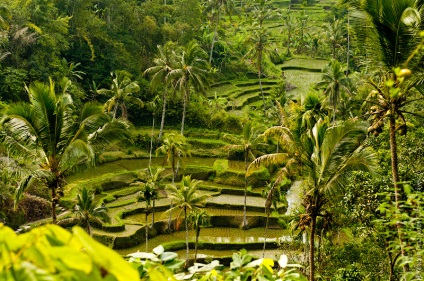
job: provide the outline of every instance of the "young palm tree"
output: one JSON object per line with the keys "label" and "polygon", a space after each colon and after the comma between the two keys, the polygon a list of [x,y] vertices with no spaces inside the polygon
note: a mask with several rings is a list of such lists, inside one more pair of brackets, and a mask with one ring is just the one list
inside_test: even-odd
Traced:
{"label": "young palm tree", "polygon": [[175,44],[169,41],[163,46],[158,45],[158,49],[159,53],[157,58],[154,59],[155,66],[153,66],[145,70],[144,75],[152,75],[151,81],[151,85],[155,88],[163,85],[164,91],[162,100],[163,104],[160,129],[159,133],[158,140],[161,140],[165,121],[166,108],[167,102],[167,93],[168,87],[171,81],[170,74],[173,68],[173,65],[176,55],[172,48],[175,48]]}
{"label": "young palm tree", "polygon": [[76,214],[76,218],[86,230],[91,237],[91,227],[90,222],[96,222],[101,224],[103,222],[110,222],[110,218],[107,212],[108,208],[103,205],[96,207],[94,203],[94,193],[89,191],[85,186],[77,196],[77,203],[74,208],[74,213]]}
{"label": "young palm tree", "polygon": [[173,185],[177,176],[176,167],[177,163],[181,161],[185,156],[190,156],[189,145],[188,145],[184,136],[172,133],[166,134],[162,144],[159,148],[156,149],[156,155],[162,154],[166,155],[165,156],[164,164],[171,164],[172,174],[172,183]]}
{"label": "young palm tree", "polygon": [[159,183],[162,179],[161,174],[165,169],[163,167],[159,167],[149,166],[148,169],[148,179],[146,185],[147,186],[148,184],[150,190],[149,194],[150,196],[149,197],[152,202],[152,211],[151,209],[152,215],[152,227],[155,221],[155,202],[159,195]]}
{"label": "young palm tree", "polygon": [[184,128],[186,111],[190,98],[190,88],[193,87],[196,92],[205,93],[205,90],[210,86],[210,74],[209,70],[210,66],[206,59],[207,55],[195,41],[191,41],[186,47],[179,58],[179,61],[170,73],[171,80],[175,80],[176,88],[180,91],[183,102],[183,110],[181,128],[181,135],[184,135]]}
{"label": "young palm tree", "polygon": [[[189,147],[185,140],[184,136],[176,134],[166,134],[162,144],[156,151],[156,155],[162,154],[166,154],[164,164],[166,163],[171,165],[172,173],[172,185],[174,186],[177,175],[176,166],[184,156],[190,156]],[[172,218],[172,214],[173,213],[169,212],[169,218],[168,227],[171,231]],[[173,202],[171,197],[171,203],[170,208],[173,209]]]}
{"label": "young palm tree", "polygon": [[96,149],[114,139],[123,139],[129,137],[129,132],[123,123],[110,119],[102,110],[101,106],[93,103],[86,103],[78,116],[73,104],[71,96],[66,93],[55,94],[55,86],[51,79],[49,84],[35,82],[26,88],[29,95],[30,103],[13,105],[5,112],[5,116],[1,121],[4,137],[3,142],[12,154],[23,155],[35,162],[39,168],[21,182],[15,193],[15,204],[20,200],[25,190],[36,181],[45,185],[51,193],[53,223],[56,223],[56,206],[63,195],[63,187],[65,183],[65,175],[84,165],[95,165],[95,153]]}
{"label": "young palm tree", "polygon": [[340,62],[333,59],[328,65],[324,67],[323,72],[322,79],[318,84],[317,82],[316,88],[320,89],[324,89],[322,93],[327,96],[328,102],[332,106],[333,110],[333,123],[335,122],[336,110],[337,107],[340,102],[342,93],[344,92],[350,94],[351,79],[345,76],[345,72],[346,70]]}
{"label": "young palm tree", "polygon": [[105,103],[105,107],[108,113],[113,110],[113,118],[115,119],[117,114],[118,106],[122,107],[121,108],[122,119],[127,119],[127,111],[125,103],[128,102],[138,105],[139,107],[143,107],[143,103],[140,99],[133,96],[133,93],[138,92],[140,88],[137,82],[131,81],[131,74],[122,70],[118,70],[111,74],[112,78],[112,84],[110,89],[101,89],[97,90],[97,93],[106,95],[112,97]]}
{"label": "young palm tree", "polygon": [[[148,216],[152,210],[151,205],[152,207],[152,201],[153,201],[158,197],[158,193],[153,182],[149,181],[144,186],[144,190],[141,197],[145,200],[145,205],[146,203],[145,210],[145,234],[146,252],[148,252],[148,228],[149,230],[148,221]],[[152,221],[152,226],[153,224],[153,219]],[[149,169],[151,168],[149,165]]]}
{"label": "young palm tree", "polygon": [[334,19],[333,21],[325,23],[323,25],[324,30],[325,38],[329,43],[331,47],[332,53],[332,57],[333,61],[338,59],[337,53],[337,49],[340,48],[346,39],[345,38],[346,32],[345,30],[343,21],[340,19]]}
{"label": "young palm tree", "polygon": [[198,209],[203,206],[207,198],[211,197],[205,194],[201,195],[197,193],[197,185],[201,182],[197,180],[192,180],[190,175],[183,177],[179,187],[172,185],[168,186],[169,195],[174,200],[175,206],[167,211],[169,213],[178,209],[181,210],[180,211],[177,217],[179,217],[183,212],[184,216],[186,236],[186,266],[188,263],[189,255],[188,232],[188,214],[192,211]]}
{"label": "young palm tree", "polygon": [[[396,130],[405,135],[407,128],[404,114],[412,113],[407,111],[405,107],[415,101],[423,98],[414,91],[414,87],[419,89],[423,94],[423,81],[419,75],[409,78],[413,71],[422,72],[422,67],[421,63],[422,55],[416,55],[423,45],[419,38],[419,34],[424,28],[424,22],[422,18],[422,12],[424,8],[424,2],[416,0],[406,0],[388,1],[368,0],[364,1],[354,0],[343,0],[342,3],[347,4],[354,9],[353,20],[367,18],[367,24],[356,25],[356,32],[359,42],[358,46],[363,46],[367,53],[367,65],[374,66],[378,71],[374,78],[370,79],[370,83],[375,89],[367,100],[371,106],[370,111],[373,118],[369,131],[377,135],[384,125],[385,121],[389,121],[392,176],[396,208],[400,211],[400,202],[402,195],[402,190],[399,184],[400,180],[398,166]],[[407,255],[403,243],[400,223],[397,223],[397,229],[403,258]],[[404,267],[404,272],[408,271],[407,263]],[[401,125],[395,126],[398,121]]]}
{"label": "young palm tree", "polygon": [[302,141],[302,145],[303,149],[302,154],[302,172],[305,177],[305,195],[303,199],[306,213],[303,218],[309,226],[310,230],[309,244],[310,248],[309,253],[309,261],[310,267],[309,280],[314,281],[315,263],[314,259],[315,255],[315,235],[317,218],[326,216],[325,210],[329,203],[336,200],[343,190],[343,186],[347,184],[348,176],[351,171],[358,170],[373,172],[377,169],[377,160],[376,155],[371,148],[362,146],[361,143],[366,137],[366,125],[359,122],[347,121],[328,128],[328,122],[321,119],[315,125],[308,137]]}
{"label": "young palm tree", "polygon": [[256,67],[258,72],[258,77],[261,95],[262,96],[263,104],[264,116],[266,116],[266,108],[264,95],[262,85],[263,63],[264,57],[277,57],[275,50],[271,45],[271,41],[269,39],[271,35],[268,29],[263,25],[264,21],[272,16],[272,11],[268,8],[267,4],[267,0],[256,0],[253,5],[253,16],[255,20],[252,24],[250,31],[251,32],[248,41],[251,45],[250,49],[245,56],[249,56],[254,58]]}
{"label": "young palm tree", "polygon": [[210,224],[210,216],[203,210],[195,210],[192,212],[190,212],[188,219],[192,227],[195,231],[195,249],[194,262],[195,264],[197,260],[198,246],[198,242],[201,228]]}
{"label": "young palm tree", "polygon": [[235,142],[239,142],[239,144],[230,145],[228,148],[230,149],[243,150],[245,166],[245,171],[246,173],[245,178],[244,197],[243,220],[243,228],[247,228],[247,220],[246,216],[247,210],[247,193],[248,173],[247,175],[249,161],[255,159],[254,151],[256,152],[254,148],[257,143],[261,140],[258,137],[258,131],[256,127],[249,121],[244,124],[243,127],[242,137],[233,141]]}
{"label": "young palm tree", "polygon": [[215,17],[215,24],[214,33],[212,39],[209,60],[209,64],[212,64],[213,51],[214,45],[217,40],[217,32],[219,25],[222,10],[224,10],[224,14],[225,13],[230,16],[230,21],[231,19],[231,14],[233,13],[234,7],[234,1],[232,0],[208,0],[205,4],[204,12],[211,12],[213,17]]}

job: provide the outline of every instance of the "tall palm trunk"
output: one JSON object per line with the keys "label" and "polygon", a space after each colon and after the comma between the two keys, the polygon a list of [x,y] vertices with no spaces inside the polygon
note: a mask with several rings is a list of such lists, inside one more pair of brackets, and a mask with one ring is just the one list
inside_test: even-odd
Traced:
{"label": "tall palm trunk", "polygon": [[266,109],[264,96],[262,84],[261,78],[262,72],[262,52],[260,49],[258,57],[258,65],[259,63],[258,72],[258,76],[260,89],[263,102],[263,106],[264,116],[266,116]]}
{"label": "tall palm trunk", "polygon": [[197,226],[196,231],[195,244],[195,248],[194,263],[198,262],[197,261],[198,244],[198,241],[200,233],[200,228],[201,227]]}
{"label": "tall palm trunk", "polygon": [[218,9],[218,13],[216,25],[214,30],[214,34],[212,40],[211,48],[210,53],[209,64],[211,64],[213,53],[214,44],[216,39],[218,26],[219,26],[220,16],[220,12],[221,8],[219,5]]}
{"label": "tall palm trunk", "polygon": [[[158,140],[161,140],[163,133],[164,126],[165,120],[166,109],[167,97],[167,88],[166,85],[165,88],[163,98],[163,106],[161,120],[160,130],[159,133]],[[167,83],[165,81],[165,86]]]}
{"label": "tall palm trunk", "polygon": [[245,173],[246,171],[245,178],[244,196],[244,202],[243,219],[243,228],[247,228],[247,220],[246,216],[247,210],[247,177],[246,177],[248,165],[247,164],[247,154],[248,156],[246,149],[245,152]]}
{"label": "tall palm trunk", "polygon": [[[392,170],[392,178],[394,186],[395,203],[396,207],[396,212],[399,214],[401,208],[400,204],[401,198],[401,191],[399,185],[398,161],[397,154],[396,131],[396,121],[395,117],[394,112],[396,112],[396,106],[393,102],[391,109],[392,114],[391,114],[389,119],[390,137],[391,166]],[[401,222],[397,220],[396,225],[402,256],[404,259],[407,255],[403,244],[404,240],[401,227]],[[410,267],[406,263],[403,267],[403,272],[408,272]]]}
{"label": "tall palm trunk", "polygon": [[152,206],[152,220],[151,227],[155,226],[154,225],[155,219],[154,214],[155,216],[155,199],[153,199]]}
{"label": "tall palm trunk", "polygon": [[151,164],[152,155],[153,143],[153,139],[155,123],[155,115],[153,112],[152,125],[152,129],[150,145],[149,159],[149,163],[148,165],[150,168]]}
{"label": "tall palm trunk", "polygon": [[264,239],[263,254],[263,258],[265,258],[265,254],[266,246],[267,235],[269,224],[269,218],[270,214],[271,213],[267,212],[266,223],[265,228]]}
{"label": "tall palm trunk", "polygon": [[182,117],[181,130],[180,134],[183,135],[184,135],[184,129],[185,123],[186,111],[188,100],[189,95],[189,91],[190,90],[186,89],[186,92],[184,96],[183,97],[183,112]]}
{"label": "tall palm trunk", "polygon": [[310,266],[309,281],[314,281],[315,264],[314,263],[314,242],[316,226],[316,216],[317,215],[313,214],[311,216],[311,231],[310,236],[309,262]]}
{"label": "tall palm trunk", "polygon": [[185,223],[186,239],[186,267],[188,267],[189,257],[189,249],[188,232],[188,226],[187,211],[187,207],[184,207],[184,217]]}
{"label": "tall palm trunk", "polygon": [[52,221],[53,224],[56,224],[57,222],[56,205],[57,205],[56,200],[57,200],[56,195],[57,197],[56,190],[57,183],[55,183],[55,184],[51,186],[51,197],[52,195],[51,203]]}
{"label": "tall palm trunk", "polygon": [[[172,154],[172,162],[171,166],[172,170],[172,186],[174,186],[175,182],[175,149],[173,149]],[[172,212],[169,212],[169,216],[168,227],[169,231],[172,231]],[[170,208],[171,210],[173,207],[173,202],[171,197]]]}
{"label": "tall palm trunk", "polygon": [[117,119],[116,118],[117,111],[119,104],[117,101],[114,107],[113,114],[113,119]]}
{"label": "tall palm trunk", "polygon": [[148,252],[148,228],[149,230],[148,223],[148,211],[146,208],[145,213],[145,234],[146,252]]}

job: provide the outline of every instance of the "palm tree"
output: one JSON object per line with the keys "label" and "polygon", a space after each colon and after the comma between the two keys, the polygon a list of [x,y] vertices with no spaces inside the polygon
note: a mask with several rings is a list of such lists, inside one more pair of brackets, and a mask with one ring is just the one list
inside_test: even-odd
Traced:
{"label": "palm tree", "polygon": [[249,161],[255,159],[254,153],[257,152],[254,148],[256,144],[258,144],[260,140],[258,131],[256,127],[254,127],[253,123],[249,121],[243,124],[243,130],[241,138],[234,139],[233,142],[237,142],[240,144],[234,144],[229,146],[228,149],[243,150],[245,166],[245,171],[246,173],[245,177],[244,196],[243,219],[243,228],[247,228],[247,220],[246,216],[247,210],[247,193],[248,173],[247,175]]}
{"label": "palm tree", "polygon": [[155,112],[157,108],[157,104],[158,96],[155,96],[151,101],[147,103],[147,107],[152,111],[152,129],[150,141],[149,157],[149,161],[148,165],[150,168],[151,164],[152,157],[153,145],[154,132],[155,124]]}
{"label": "palm tree", "polygon": [[343,186],[347,184],[348,176],[351,171],[358,170],[373,172],[377,169],[377,162],[376,155],[371,148],[362,146],[361,143],[366,137],[366,125],[362,123],[353,121],[347,121],[328,128],[328,122],[320,119],[309,134],[307,138],[302,141],[302,163],[303,165],[302,172],[305,178],[304,184],[305,188],[305,194],[303,198],[306,214],[302,217],[310,229],[309,246],[310,246],[309,255],[310,272],[309,277],[310,281],[314,280],[315,265],[314,260],[315,255],[314,240],[315,236],[317,217],[326,217],[326,206],[332,201],[337,200],[338,195],[342,194]]}
{"label": "palm tree", "polygon": [[341,47],[345,40],[345,34],[344,24],[342,20],[340,19],[334,19],[333,21],[329,22],[323,24],[324,34],[325,34],[325,38],[329,43],[331,47],[332,53],[332,57],[333,61],[338,59],[337,53],[337,49]]}
{"label": "palm tree", "polygon": [[[172,173],[172,184],[174,187],[175,179],[177,176],[176,165],[180,162],[181,158],[185,157],[190,155],[189,147],[184,136],[176,134],[166,134],[162,144],[156,151],[156,155],[162,154],[166,154],[164,164],[167,163],[171,165]],[[169,218],[168,227],[171,231],[172,217],[171,212],[169,212]],[[171,197],[170,209],[174,208],[173,207],[173,202]]]}
{"label": "palm tree", "polygon": [[198,245],[198,241],[200,234],[200,232],[201,228],[210,224],[210,216],[203,210],[195,210],[192,212],[190,212],[188,219],[192,227],[195,231],[195,248],[194,263],[196,263],[197,259]]}
{"label": "palm tree", "polygon": [[111,120],[107,115],[102,112],[102,108],[98,105],[93,103],[86,103],[78,116],[76,110],[72,104],[72,97],[66,93],[55,94],[55,85],[51,79],[49,85],[37,81],[26,88],[30,102],[25,104],[16,104],[9,107],[0,123],[3,128],[4,137],[3,142],[12,154],[25,155],[27,159],[31,159],[39,166],[36,170],[22,181],[16,190],[15,197],[15,204],[20,200],[24,191],[36,181],[45,185],[51,192],[51,206],[53,223],[56,223],[56,206],[63,195],[63,187],[65,183],[65,175],[70,173],[82,165],[91,166],[95,164],[95,152],[97,148],[106,144],[111,140],[129,138],[129,133],[126,127],[120,122]]}
{"label": "palm tree", "polygon": [[117,114],[118,106],[122,107],[121,108],[122,119],[127,119],[127,111],[125,103],[128,102],[138,105],[139,107],[143,107],[143,103],[140,99],[133,96],[133,93],[138,92],[140,88],[137,82],[131,80],[131,74],[125,71],[121,70],[116,70],[115,73],[111,72],[112,80],[112,84],[110,89],[101,89],[97,90],[97,93],[106,95],[112,97],[105,103],[105,107],[108,113],[113,110],[113,118],[115,119]]}
{"label": "palm tree", "polygon": [[178,188],[174,185],[168,186],[169,195],[175,203],[175,206],[168,210],[169,213],[178,209],[181,210],[180,211],[177,217],[179,217],[183,211],[184,215],[185,226],[186,236],[186,265],[188,265],[189,254],[188,231],[188,214],[193,210],[199,209],[199,207],[203,206],[207,198],[211,196],[204,194],[200,196],[197,192],[197,185],[201,182],[197,180],[192,180],[190,175],[188,176],[184,176]]}
{"label": "palm tree", "polygon": [[[152,202],[152,211],[151,209],[152,215],[152,226],[153,226],[155,219],[154,215],[155,209],[155,202],[159,195],[159,183],[162,179],[161,174],[165,169],[162,167],[149,166],[148,169],[148,179],[146,185],[146,186],[150,186],[147,188],[149,191],[149,198]],[[143,197],[146,197],[146,193],[145,196]]]}
{"label": "palm tree", "polygon": [[271,212],[271,207],[274,206],[274,209],[277,210],[277,203],[282,201],[281,193],[281,189],[282,185],[286,185],[284,184],[291,182],[288,180],[283,184],[276,184],[277,181],[269,183],[267,187],[268,189],[269,190],[264,190],[263,194],[266,198],[265,205],[266,220],[264,237],[263,256],[264,259],[265,255],[266,245],[267,239],[267,234],[269,226],[269,220]]}
{"label": "palm tree", "polygon": [[150,67],[144,71],[143,75],[152,74],[151,85],[155,88],[159,86],[163,86],[164,90],[162,102],[163,102],[163,107],[162,112],[160,129],[159,133],[158,140],[161,140],[165,121],[166,108],[167,102],[167,90],[170,83],[170,74],[173,68],[172,66],[174,62],[175,57],[175,53],[172,49],[176,46],[173,42],[169,41],[163,46],[157,46],[159,52],[158,57],[154,59],[155,66]]}
{"label": "palm tree", "polygon": [[176,88],[180,91],[183,102],[183,110],[181,128],[181,135],[184,135],[184,128],[186,111],[190,98],[190,88],[193,87],[196,92],[205,93],[206,88],[208,88],[210,84],[210,78],[209,65],[205,58],[207,58],[207,54],[200,47],[195,41],[191,41],[186,47],[179,58],[180,59],[173,70],[170,73],[171,80],[175,80]]}
{"label": "palm tree", "polygon": [[350,78],[346,77],[345,72],[346,70],[340,62],[336,60],[332,60],[328,65],[324,67],[323,72],[322,79],[318,84],[317,82],[316,88],[320,88],[324,89],[323,92],[327,97],[329,102],[333,108],[333,124],[335,121],[336,109],[340,101],[342,92],[351,93],[350,88],[351,82]]}
{"label": "palm tree", "polygon": [[189,145],[188,145],[184,136],[172,133],[166,134],[162,144],[159,148],[156,149],[156,155],[165,154],[164,164],[166,163],[171,165],[172,173],[172,183],[173,185],[176,177],[177,177],[176,166],[185,156],[190,156]]}
{"label": "palm tree", "polygon": [[94,203],[94,193],[89,191],[85,186],[77,196],[77,203],[74,208],[74,213],[76,214],[76,218],[86,230],[91,237],[91,227],[90,222],[95,222],[100,224],[103,222],[110,222],[110,218],[107,212],[108,208],[103,205],[96,207]]}
{"label": "palm tree", "polygon": [[266,107],[261,78],[263,73],[262,68],[264,56],[268,56],[273,57],[277,55],[272,47],[271,49],[271,41],[268,39],[271,35],[269,31],[263,24],[264,20],[271,17],[271,11],[267,7],[267,0],[258,0],[256,4],[253,7],[253,15],[256,20],[253,23],[250,29],[251,33],[248,40],[252,46],[245,56],[250,56],[254,58],[258,74],[259,85],[263,103],[264,116],[266,116]]}
{"label": "palm tree", "polygon": [[[366,18],[367,24],[355,25],[356,31],[359,42],[358,46],[363,46],[367,53],[368,65],[378,67],[378,72],[375,78],[369,81],[374,89],[367,100],[371,106],[370,111],[373,118],[369,131],[377,135],[384,125],[385,120],[389,120],[392,179],[393,180],[396,209],[400,211],[400,202],[402,195],[402,190],[399,185],[400,180],[398,168],[398,161],[396,135],[396,130],[402,134],[406,133],[407,128],[404,114],[414,114],[404,108],[409,104],[422,98],[417,98],[413,88],[419,88],[422,94],[422,79],[417,75],[409,79],[413,71],[421,72],[420,56],[416,55],[423,46],[419,39],[419,32],[424,29],[424,22],[421,15],[424,7],[424,1],[408,0],[386,1],[368,0],[364,1],[354,0],[343,0],[342,4],[348,4],[357,13],[361,19]],[[407,255],[403,242],[403,236],[401,230],[401,224],[397,222],[397,229],[403,258]],[[408,271],[407,263],[404,267],[404,272]],[[397,119],[401,125],[396,126]]]}
{"label": "palm tree", "polygon": [[[142,197],[145,201],[146,206],[145,207],[145,234],[146,252],[148,252],[148,228],[149,230],[148,221],[148,216],[151,211],[152,201],[153,201],[158,197],[158,193],[156,188],[152,181],[148,182],[144,185],[144,190],[142,194],[143,195],[138,198]],[[150,168],[149,170],[151,173]]]}
{"label": "palm tree", "polygon": [[[234,9],[234,1],[232,0],[208,0],[205,5],[204,12],[211,12],[213,17],[214,15],[215,17],[215,24],[214,33],[212,39],[209,60],[209,64],[213,63],[212,62],[214,44],[217,40],[217,31],[218,29],[221,16],[222,8],[226,14],[230,16],[230,21],[231,19],[231,15]],[[217,13],[216,15],[214,14]]]}

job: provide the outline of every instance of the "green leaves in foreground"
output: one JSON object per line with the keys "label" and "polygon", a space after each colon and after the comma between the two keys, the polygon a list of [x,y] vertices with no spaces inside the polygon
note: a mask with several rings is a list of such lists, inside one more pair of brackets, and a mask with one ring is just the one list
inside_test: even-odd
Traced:
{"label": "green leaves in foreground", "polygon": [[272,259],[261,259],[255,260],[244,250],[234,254],[230,270],[226,270],[217,259],[208,264],[196,263],[186,271],[182,270],[185,262],[179,259],[176,253],[168,252],[161,246],[156,247],[151,254],[139,252],[128,255],[126,261],[117,253],[94,240],[80,227],[73,227],[72,233],[55,225],[47,225],[32,229],[30,232],[18,235],[10,228],[0,224],[0,280],[15,281],[99,281],[132,281],[137,280],[150,281],[165,281],[188,280],[211,281],[235,280],[246,281],[281,281],[285,280],[300,281],[306,281],[305,277],[298,273],[296,269],[300,265],[287,264],[287,256],[281,255],[277,265]]}
{"label": "green leaves in foreground", "polygon": [[139,274],[117,253],[89,237],[81,227],[74,227],[71,233],[54,224],[36,228],[27,233],[18,236],[8,227],[0,225],[0,280],[38,280],[79,280],[83,281],[110,280],[124,281],[139,280]]}

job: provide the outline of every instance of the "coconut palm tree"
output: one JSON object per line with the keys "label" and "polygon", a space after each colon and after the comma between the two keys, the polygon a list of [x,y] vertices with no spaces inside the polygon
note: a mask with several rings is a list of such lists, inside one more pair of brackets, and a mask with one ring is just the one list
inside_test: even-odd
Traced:
{"label": "coconut palm tree", "polygon": [[[145,201],[145,211],[144,209],[145,215],[145,234],[146,252],[148,252],[148,228],[149,230],[148,221],[148,216],[149,214],[152,210],[151,205],[152,207],[152,201],[153,201],[158,197],[158,193],[156,188],[152,181],[148,181],[144,186],[144,191],[139,195],[139,199],[143,198]],[[151,167],[149,165],[149,171]]]}
{"label": "coconut palm tree", "polygon": [[15,204],[20,200],[25,190],[36,181],[41,183],[47,187],[51,193],[53,223],[56,223],[56,206],[63,195],[63,187],[65,183],[65,175],[84,165],[91,166],[95,164],[95,153],[97,149],[114,139],[122,139],[130,137],[126,127],[120,122],[111,119],[104,113],[99,105],[92,103],[86,103],[78,115],[76,110],[72,103],[72,97],[66,93],[56,93],[54,84],[51,79],[49,84],[36,82],[26,87],[29,97],[29,103],[12,105],[6,110],[5,115],[0,123],[3,129],[3,142],[11,154],[25,155],[27,159],[31,159],[39,167],[22,181],[15,192]]}
{"label": "coconut palm tree", "polygon": [[247,193],[248,175],[247,170],[248,172],[248,165],[250,161],[255,159],[255,153],[258,153],[255,149],[255,145],[256,145],[262,140],[258,138],[259,132],[252,122],[249,121],[243,124],[243,129],[241,138],[236,138],[231,142],[238,142],[238,144],[229,145],[227,149],[241,150],[243,151],[245,166],[245,170],[246,174],[245,177],[244,196],[243,219],[243,228],[247,228],[247,220],[246,216],[247,210]]}
{"label": "coconut palm tree", "polygon": [[[156,150],[156,155],[165,154],[164,164],[166,163],[171,165],[172,173],[172,184],[174,187],[175,181],[176,176],[177,178],[177,172],[176,168],[177,164],[181,161],[183,157],[190,155],[189,147],[184,136],[176,134],[171,133],[171,134],[166,134],[161,146]],[[172,214],[173,213],[169,212],[169,218],[168,227],[171,231],[172,218]],[[173,209],[173,202],[171,197],[170,209]]]}
{"label": "coconut palm tree", "polygon": [[171,79],[175,81],[175,85],[181,94],[183,102],[183,110],[181,128],[181,135],[184,135],[184,128],[186,111],[190,98],[190,88],[193,87],[196,92],[205,93],[205,90],[210,86],[210,74],[209,70],[210,66],[205,58],[207,58],[207,54],[200,47],[197,42],[191,41],[185,48],[180,56],[175,68],[170,73]]}
{"label": "coconut palm tree", "polygon": [[163,103],[160,129],[159,133],[158,140],[161,140],[165,121],[166,108],[167,102],[167,93],[168,87],[171,81],[170,74],[173,68],[173,65],[176,55],[172,48],[175,48],[175,44],[171,41],[167,41],[164,46],[158,45],[157,47],[159,52],[158,57],[154,59],[155,66],[150,67],[144,71],[143,75],[152,75],[151,79],[151,83],[152,87],[157,88],[155,87],[163,86],[164,91],[162,101]]}
{"label": "coconut palm tree", "polygon": [[121,70],[116,70],[115,72],[111,72],[112,80],[112,84],[109,90],[104,88],[97,90],[97,93],[104,95],[111,96],[111,98],[105,103],[105,107],[108,113],[113,110],[113,118],[115,119],[117,114],[118,106],[122,107],[121,108],[122,119],[127,119],[127,115],[126,102],[129,102],[138,105],[139,107],[143,107],[143,103],[140,99],[133,96],[133,93],[138,92],[140,88],[137,82],[131,80],[131,74],[125,71]]}
{"label": "coconut palm tree", "polygon": [[333,21],[325,23],[323,25],[324,33],[326,41],[327,40],[331,47],[332,53],[332,59],[335,60],[339,59],[337,55],[337,49],[341,48],[343,43],[346,41],[346,31],[344,26],[344,22],[340,19],[334,19]]}
{"label": "coconut palm tree", "polygon": [[201,182],[197,180],[191,179],[191,175],[187,176],[184,176],[181,181],[180,186],[171,185],[167,187],[170,196],[174,202],[175,206],[167,211],[170,213],[178,209],[180,210],[178,217],[183,213],[184,217],[186,236],[186,266],[188,263],[189,254],[188,231],[188,214],[192,211],[198,209],[203,206],[207,198],[211,197],[206,194],[201,195],[197,193],[197,185]]}
{"label": "coconut palm tree", "polygon": [[332,106],[333,110],[333,123],[335,122],[336,110],[337,107],[340,102],[342,93],[351,93],[350,89],[351,85],[351,79],[344,74],[346,70],[340,62],[336,60],[332,60],[328,65],[324,67],[321,81],[317,83],[316,88],[323,89],[323,93],[327,96],[328,102]]}
{"label": "coconut palm tree", "polygon": [[271,57],[275,57],[279,55],[275,53],[275,48],[272,48],[270,38],[271,34],[267,28],[263,24],[264,20],[269,18],[273,15],[271,11],[267,5],[267,0],[256,0],[253,6],[253,16],[256,20],[252,24],[250,31],[250,36],[248,37],[248,41],[251,45],[251,47],[245,56],[254,58],[256,67],[258,72],[258,77],[261,95],[262,96],[263,104],[264,116],[266,116],[266,107],[264,95],[262,86],[263,64],[263,60],[265,56]]}
{"label": "coconut palm tree", "polygon": [[190,212],[188,219],[190,224],[195,231],[195,248],[194,263],[196,263],[197,259],[198,246],[198,242],[201,228],[210,224],[210,217],[205,210],[195,210],[192,212]]}
{"label": "coconut palm tree", "polygon": [[181,161],[185,156],[190,156],[189,145],[188,145],[184,136],[172,133],[166,134],[162,144],[159,148],[156,149],[156,155],[164,154],[165,156],[164,164],[170,164],[172,171],[172,183],[173,185],[177,176],[176,167],[177,163]]}
{"label": "coconut palm tree", "polygon": [[107,212],[108,208],[103,205],[96,207],[94,200],[94,193],[89,191],[85,186],[77,196],[77,203],[74,208],[74,213],[76,214],[76,218],[82,226],[86,229],[87,233],[91,236],[91,226],[90,222],[95,222],[99,224],[106,222],[110,222],[110,218]]}
{"label": "coconut palm tree", "polygon": [[217,40],[217,31],[218,29],[221,16],[222,10],[228,15],[230,16],[230,21],[231,19],[231,14],[233,13],[234,7],[234,1],[232,0],[209,0],[205,3],[204,12],[207,12],[206,13],[210,12],[212,13],[212,17],[215,17],[215,24],[214,33],[212,39],[209,60],[209,64],[212,64],[212,61],[214,44]]}
{"label": "coconut palm tree", "polygon": [[[149,191],[148,196],[150,201],[151,199],[152,203],[152,226],[153,226],[155,219],[154,214],[155,216],[155,202],[159,195],[159,182],[162,180],[161,173],[166,169],[162,167],[149,166],[148,169],[148,179],[146,185],[147,186]],[[145,196],[143,197],[146,197],[146,193]]]}
{"label": "coconut palm tree", "polygon": [[[394,188],[394,193],[396,208],[400,212],[400,203],[403,191],[399,185],[400,179],[398,168],[398,162],[396,133],[405,134],[407,130],[405,114],[416,114],[408,111],[405,107],[415,101],[422,99],[423,81],[419,74],[411,77],[413,72],[422,72],[421,60],[423,56],[418,54],[423,42],[419,38],[419,34],[424,28],[424,22],[422,18],[422,12],[424,8],[424,2],[416,0],[381,1],[373,0],[361,1],[357,0],[345,0],[341,2],[353,8],[352,17],[354,21],[360,19],[362,23],[365,17],[367,24],[355,25],[359,46],[363,46],[369,60],[366,64],[378,69],[377,74],[370,78],[369,82],[374,89],[366,101],[371,105],[370,112],[373,120],[368,132],[378,135],[387,119],[389,122],[392,177]],[[401,230],[401,224],[397,222],[397,229],[403,258],[407,256],[403,241]],[[414,87],[420,89],[421,97],[414,91]],[[408,271],[407,263],[405,263],[404,272]],[[398,121],[400,125],[396,125]]]}
{"label": "coconut palm tree", "polygon": [[362,146],[361,143],[366,137],[366,125],[360,122],[348,121],[329,127],[327,121],[320,119],[315,125],[306,138],[302,142],[302,173],[305,178],[304,182],[305,194],[303,199],[306,212],[302,217],[310,230],[309,244],[310,248],[309,253],[309,261],[310,267],[309,280],[314,281],[315,263],[314,259],[315,255],[315,236],[317,217],[326,217],[326,209],[331,202],[337,200],[338,195],[342,194],[343,186],[347,184],[348,176],[351,171],[358,170],[373,172],[377,169],[377,162],[376,155],[371,148]]}

